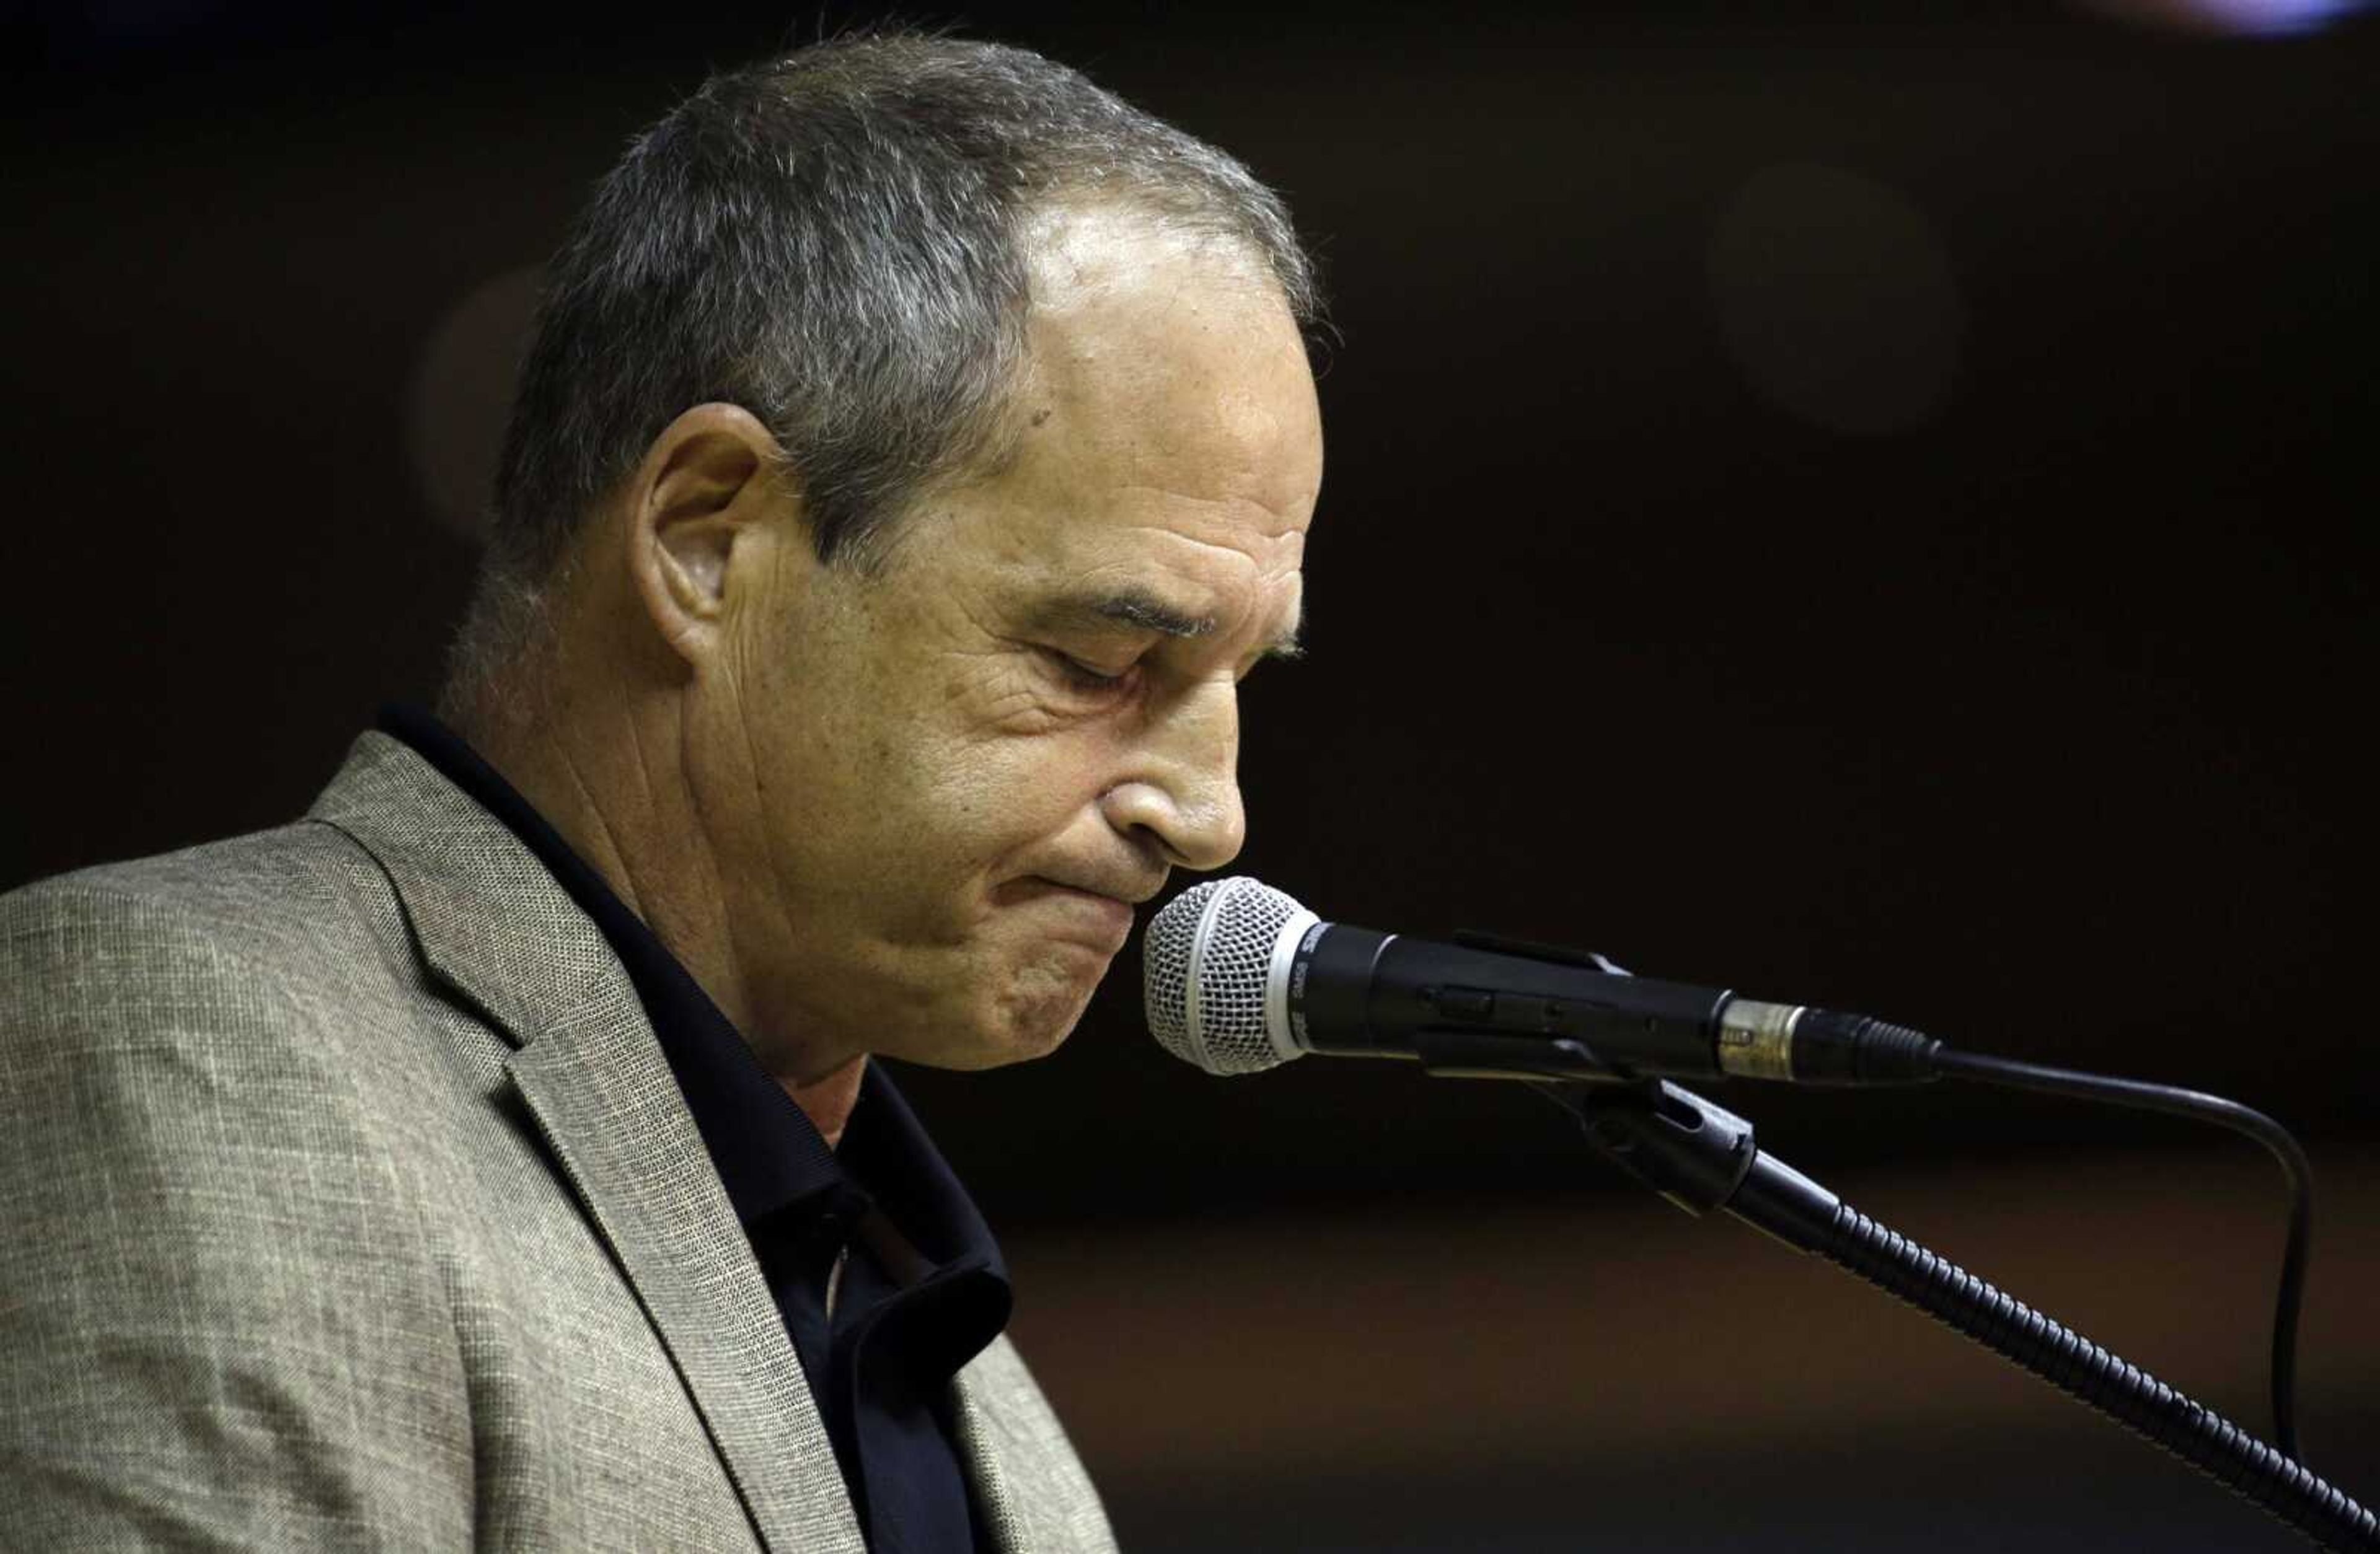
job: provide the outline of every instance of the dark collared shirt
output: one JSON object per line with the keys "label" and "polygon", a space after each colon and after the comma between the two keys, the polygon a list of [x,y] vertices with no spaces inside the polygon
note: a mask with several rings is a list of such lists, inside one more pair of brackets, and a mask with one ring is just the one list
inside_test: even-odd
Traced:
{"label": "dark collared shirt", "polygon": [[515,832],[597,924],[628,973],[784,1320],[871,1549],[880,1554],[941,1554],[983,1547],[955,1444],[949,1393],[952,1376],[1003,1330],[1012,1293],[1000,1254],[984,1221],[881,1068],[871,1062],[837,1150],[765,1071],[726,1017],[645,924],[508,783],[443,723],[416,708],[384,707],[379,721]]}

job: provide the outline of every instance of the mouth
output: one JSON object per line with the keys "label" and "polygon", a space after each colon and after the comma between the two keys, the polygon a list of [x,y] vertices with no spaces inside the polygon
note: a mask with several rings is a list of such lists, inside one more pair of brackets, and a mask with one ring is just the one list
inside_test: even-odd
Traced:
{"label": "mouth", "polygon": [[1039,876],[1004,883],[993,892],[994,904],[1033,911],[1046,921],[1052,937],[1112,957],[1129,939],[1135,917],[1134,903],[1122,897],[1064,884]]}

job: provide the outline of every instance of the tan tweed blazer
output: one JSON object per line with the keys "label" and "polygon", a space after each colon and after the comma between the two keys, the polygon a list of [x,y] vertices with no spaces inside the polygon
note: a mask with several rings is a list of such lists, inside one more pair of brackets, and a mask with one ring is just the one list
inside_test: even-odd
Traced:
{"label": "tan tweed blazer", "polygon": [[[798,1362],[635,994],[601,935],[515,836],[398,741],[368,733],[305,820],[284,829],[50,880],[0,898],[0,1548],[763,1549],[860,1554],[861,1538]],[[965,1456],[983,1517],[1015,1554],[1112,1548],[1099,1500],[1026,1369],[1003,1338],[963,1372],[955,1387]]]}

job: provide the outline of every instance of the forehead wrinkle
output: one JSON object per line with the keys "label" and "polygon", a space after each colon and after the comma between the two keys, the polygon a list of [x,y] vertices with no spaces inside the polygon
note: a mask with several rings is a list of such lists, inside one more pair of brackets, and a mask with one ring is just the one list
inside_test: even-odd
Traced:
{"label": "forehead wrinkle", "polygon": [[1222,508],[1236,514],[1240,509],[1254,509],[1279,527],[1257,531],[1254,537],[1267,540],[1302,540],[1319,492],[1307,492],[1285,505],[1277,505],[1257,496],[1236,492],[1208,496],[1171,487],[1141,482],[1118,482],[1109,489],[1117,496],[1149,495],[1168,504],[1183,504],[1200,508]]}
{"label": "forehead wrinkle", "polygon": [[[1301,567],[1306,532],[1294,523],[1276,533],[1255,533],[1227,520],[1202,534],[1190,532],[1174,523],[1140,521],[1107,525],[1103,533],[1113,536],[1147,536],[1158,542],[1148,559],[1196,587],[1215,593],[1274,586]],[[1101,531],[1087,530],[1083,537],[1096,547]]]}

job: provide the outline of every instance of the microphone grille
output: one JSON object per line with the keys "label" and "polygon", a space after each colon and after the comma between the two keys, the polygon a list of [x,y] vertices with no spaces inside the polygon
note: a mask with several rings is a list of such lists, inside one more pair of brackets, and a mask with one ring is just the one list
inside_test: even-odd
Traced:
{"label": "microphone grille", "polygon": [[1294,1051],[1276,1043],[1266,1020],[1268,983],[1277,945],[1293,920],[1311,917],[1293,897],[1250,878],[1237,877],[1194,886],[1164,907],[1149,924],[1144,945],[1145,1011],[1151,1033],[1164,1050],[1212,1074],[1228,1075],[1257,1072],[1283,1062]]}
{"label": "microphone grille", "polygon": [[1190,953],[1204,905],[1224,881],[1204,881],[1184,892],[1157,914],[1144,932],[1144,1013],[1152,1036],[1166,1050],[1186,1061],[1197,1062],[1189,1046],[1187,999]]}

